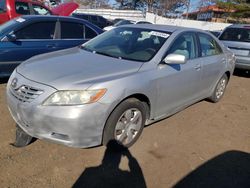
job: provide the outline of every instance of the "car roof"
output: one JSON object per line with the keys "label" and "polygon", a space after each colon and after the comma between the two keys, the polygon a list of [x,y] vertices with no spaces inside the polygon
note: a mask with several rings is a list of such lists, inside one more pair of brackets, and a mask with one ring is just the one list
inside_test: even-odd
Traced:
{"label": "car roof", "polygon": [[30,20],[34,19],[41,20],[47,20],[45,19],[50,20],[52,20],[61,18],[66,19],[75,19],[80,20],[82,19],[78,19],[74,17],[65,16],[49,15],[22,15],[21,17],[26,20]]}
{"label": "car roof", "polygon": [[146,29],[159,30],[172,33],[178,30],[179,31],[195,31],[204,32],[204,31],[199,29],[191,28],[176,26],[167,25],[153,24],[131,24],[127,25],[119,26],[121,27],[128,27],[139,28]]}
{"label": "car roof", "polygon": [[50,20],[56,20],[58,19],[63,20],[70,20],[74,21],[74,20],[79,22],[83,22],[90,25],[94,25],[92,23],[87,20],[82,19],[70,16],[65,16],[49,15],[24,15],[20,17],[26,20],[34,20],[38,21],[41,20],[39,21]]}
{"label": "car roof", "polygon": [[[51,20],[58,20],[56,19],[71,21],[75,21],[83,23],[90,26],[100,33],[104,32],[103,31],[102,29],[88,21],[88,20],[81,19],[74,17],[68,16],[64,16],[48,15],[24,15],[19,17],[20,18],[22,18],[28,21],[34,20],[38,21],[42,21],[46,20],[50,21]],[[16,19],[18,19],[17,17]]]}
{"label": "car roof", "polygon": [[250,28],[250,24],[232,24],[234,25],[230,25],[229,28]]}
{"label": "car roof", "polygon": [[81,15],[92,16],[103,17],[103,16],[95,14],[91,14],[83,13],[73,13],[73,15]]}

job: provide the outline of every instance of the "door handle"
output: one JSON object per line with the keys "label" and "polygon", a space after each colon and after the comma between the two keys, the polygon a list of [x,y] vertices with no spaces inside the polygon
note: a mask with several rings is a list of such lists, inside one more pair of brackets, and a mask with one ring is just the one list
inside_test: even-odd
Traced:
{"label": "door handle", "polygon": [[200,64],[196,64],[198,65],[194,65],[196,66],[194,67],[196,70],[200,70],[201,69],[201,65]]}
{"label": "door handle", "polygon": [[51,44],[47,45],[47,48],[55,48],[57,46],[54,44]]}

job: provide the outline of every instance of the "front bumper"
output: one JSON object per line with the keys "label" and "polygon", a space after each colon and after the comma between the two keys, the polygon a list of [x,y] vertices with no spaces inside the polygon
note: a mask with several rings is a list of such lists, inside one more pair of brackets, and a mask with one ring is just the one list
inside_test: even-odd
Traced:
{"label": "front bumper", "polygon": [[236,61],[235,68],[247,70],[250,70],[250,57],[238,56],[236,56]]}
{"label": "front bumper", "polygon": [[[102,142],[102,136],[103,130],[109,111],[109,105],[105,104],[96,103],[84,105],[72,106],[45,106],[41,105],[46,98],[57,90],[49,86],[34,82],[27,79],[15,72],[12,75],[7,86],[7,102],[11,115],[16,122],[27,134],[40,139],[44,139],[69,146],[83,148],[100,145]],[[38,88],[39,88],[45,92],[30,102],[23,102],[15,98],[11,92],[11,81],[14,77],[18,79],[18,84],[17,88],[23,84]]]}

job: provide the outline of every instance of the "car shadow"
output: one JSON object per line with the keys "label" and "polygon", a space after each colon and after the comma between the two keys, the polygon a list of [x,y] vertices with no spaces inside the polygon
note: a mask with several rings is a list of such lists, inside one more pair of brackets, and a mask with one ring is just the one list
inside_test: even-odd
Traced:
{"label": "car shadow", "polygon": [[199,188],[250,188],[250,154],[245,152],[237,151],[228,151],[208,161],[190,173],[178,182],[173,188],[194,188],[192,187]]}
{"label": "car shadow", "polygon": [[235,69],[233,74],[234,76],[243,77],[250,78],[250,71],[238,69]]}
{"label": "car shadow", "polygon": [[0,78],[0,84],[4,84],[7,83],[9,78]]}
{"label": "car shadow", "polygon": [[[132,155],[128,149],[121,146],[114,141],[110,141],[107,146],[101,165],[93,167],[86,168],[77,180],[72,187],[75,188],[104,188],[146,188],[146,183],[141,169],[138,162]],[[119,165],[122,157],[127,157],[128,161],[129,171],[119,169]]]}

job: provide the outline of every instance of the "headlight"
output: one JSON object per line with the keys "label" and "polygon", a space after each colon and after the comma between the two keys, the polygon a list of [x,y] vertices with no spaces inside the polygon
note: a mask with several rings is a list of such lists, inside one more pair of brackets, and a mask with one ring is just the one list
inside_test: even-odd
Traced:
{"label": "headlight", "polygon": [[101,89],[99,90],[87,90],[81,91],[83,90],[62,91],[58,91],[54,93],[46,99],[43,103],[43,105],[79,105],[96,102],[97,101],[106,93],[106,89]]}

